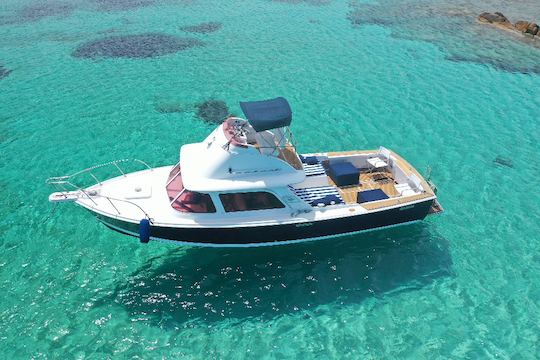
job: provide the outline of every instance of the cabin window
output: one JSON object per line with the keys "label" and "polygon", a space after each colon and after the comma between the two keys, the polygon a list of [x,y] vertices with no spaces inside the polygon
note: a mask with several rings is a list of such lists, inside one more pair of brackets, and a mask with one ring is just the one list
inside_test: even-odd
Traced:
{"label": "cabin window", "polygon": [[224,208],[226,212],[247,211],[256,210],[275,209],[284,208],[285,206],[276,196],[268,192],[245,192],[243,193],[236,193],[220,194],[219,196]]}
{"label": "cabin window", "polygon": [[216,211],[215,207],[213,203],[209,194],[202,193],[185,190],[172,205],[174,209],[182,212],[203,213],[215,213]]}
{"label": "cabin window", "polygon": [[214,204],[209,194],[189,191],[184,188],[179,165],[176,165],[170,173],[169,176],[166,188],[171,206],[176,210],[181,212],[200,213],[215,213],[216,211]]}

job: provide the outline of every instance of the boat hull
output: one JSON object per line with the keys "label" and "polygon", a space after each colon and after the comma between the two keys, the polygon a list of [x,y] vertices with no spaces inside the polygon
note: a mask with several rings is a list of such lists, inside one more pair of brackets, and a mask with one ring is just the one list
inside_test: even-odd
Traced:
{"label": "boat hull", "polygon": [[[197,246],[234,247],[263,246],[285,244],[320,239],[372,230],[422,220],[428,215],[434,200],[430,199],[426,201],[410,204],[397,208],[392,208],[365,214],[308,222],[275,225],[255,226],[182,228],[178,227],[150,226],[150,240],[168,241]],[[110,228],[121,233],[137,237],[139,236],[139,224],[120,220],[95,213],[94,215],[103,223]]]}

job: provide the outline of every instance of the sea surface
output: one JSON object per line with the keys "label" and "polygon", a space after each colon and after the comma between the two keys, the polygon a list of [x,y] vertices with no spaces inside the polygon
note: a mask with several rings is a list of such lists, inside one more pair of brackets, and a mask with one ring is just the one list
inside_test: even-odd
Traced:
{"label": "sea surface", "polygon": [[[1,0],[0,13],[0,359],[184,358],[189,359],[404,359],[539,359],[540,347],[540,42],[476,23],[475,16],[482,11],[502,11],[512,20],[540,20],[539,1],[465,0],[252,0],[210,1],[194,0]],[[140,158],[153,166],[175,164],[182,143],[200,141],[225,114],[240,114],[238,101],[270,98],[286,96],[295,112],[292,126],[301,152],[390,147],[425,174],[429,165],[446,213],[418,224],[360,235],[283,247],[244,249],[204,249],[153,243],[142,245],[135,239],[109,231],[81,209],[68,204],[54,208],[47,200],[45,179],[120,158]]]}

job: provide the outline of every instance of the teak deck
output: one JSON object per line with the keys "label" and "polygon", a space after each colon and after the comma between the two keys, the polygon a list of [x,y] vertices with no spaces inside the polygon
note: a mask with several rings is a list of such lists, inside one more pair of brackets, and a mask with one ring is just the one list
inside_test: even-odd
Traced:
{"label": "teak deck", "polygon": [[[360,173],[359,181],[359,185],[337,187],[343,199],[347,204],[353,204],[357,202],[357,193],[361,191],[377,189],[381,189],[383,191],[391,198],[399,195],[394,186],[395,183],[391,173],[386,171],[370,172],[363,168]],[[379,181],[374,180],[379,176],[384,176],[389,180]],[[328,181],[332,186],[336,186],[330,177],[328,177]]]}
{"label": "teak deck", "polygon": [[[365,209],[370,210],[401,204],[405,204],[426,198],[432,197],[435,195],[429,185],[416,169],[412,167],[409,163],[394,152],[391,152],[391,157],[395,165],[399,166],[407,175],[415,174],[421,181],[422,187],[426,190],[422,193],[408,196],[397,196],[399,195],[395,188],[395,182],[390,171],[384,171],[370,172],[366,169],[360,169],[359,185],[340,187],[338,189],[344,201],[348,204],[355,204],[357,201],[357,193],[360,191],[376,189],[380,189],[386,193],[390,198],[389,199],[361,204]],[[330,152],[326,154],[329,158],[362,154],[376,154],[378,150],[359,150],[356,151]],[[387,182],[374,181],[373,177],[384,175],[391,180]],[[327,177],[331,185],[336,186],[330,177]]]}
{"label": "teak deck", "polygon": [[291,144],[287,144],[285,147],[279,148],[278,146],[279,152],[279,153],[278,157],[283,160],[290,164],[291,166],[297,170],[302,170],[303,168],[302,164],[299,160],[295,149]]}

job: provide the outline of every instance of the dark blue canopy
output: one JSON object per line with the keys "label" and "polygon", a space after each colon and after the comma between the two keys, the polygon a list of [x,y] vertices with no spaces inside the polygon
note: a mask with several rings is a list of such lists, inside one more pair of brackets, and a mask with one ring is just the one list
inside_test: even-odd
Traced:
{"label": "dark blue canopy", "polygon": [[260,101],[246,102],[240,102],[241,108],[252,127],[258,132],[290,125],[292,118],[292,112],[289,104],[286,99],[282,97],[279,97],[274,99]]}

